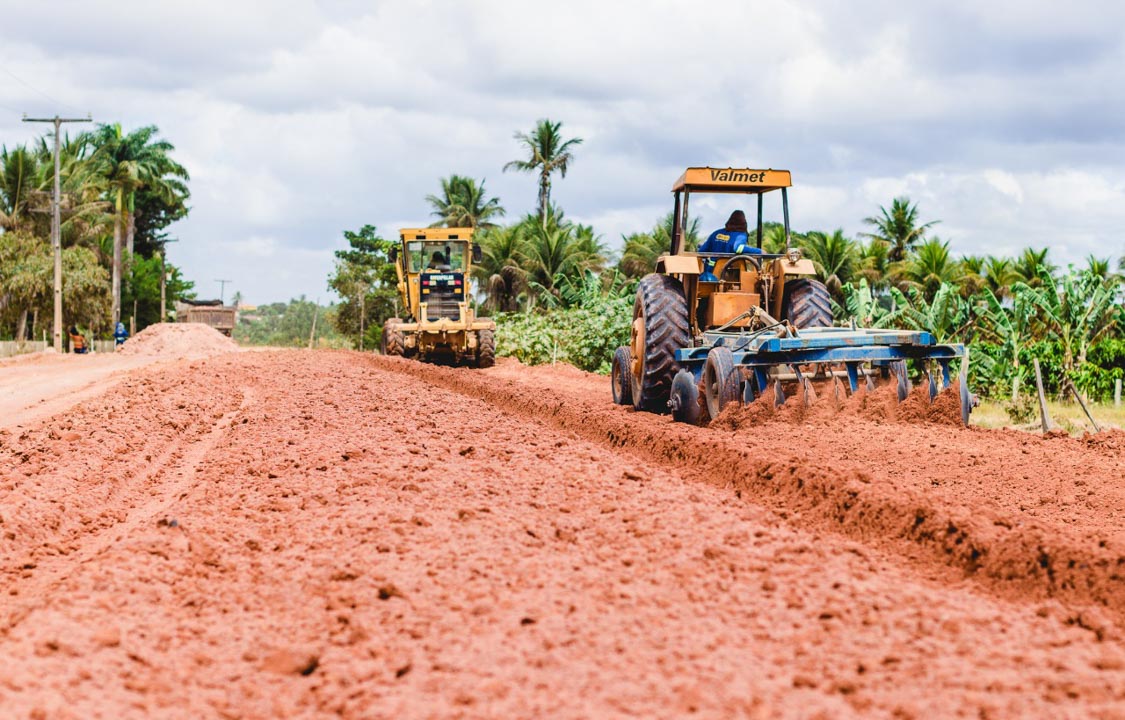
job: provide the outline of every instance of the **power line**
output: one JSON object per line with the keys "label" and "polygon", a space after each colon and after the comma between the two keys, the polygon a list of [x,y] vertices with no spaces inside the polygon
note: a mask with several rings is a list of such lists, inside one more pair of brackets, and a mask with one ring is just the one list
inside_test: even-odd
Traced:
{"label": "power line", "polygon": [[232,282],[232,280],[226,279],[215,279],[215,283],[216,282],[220,284],[220,303],[223,304],[225,297],[224,293],[225,289],[225,285]]}
{"label": "power line", "polygon": [[74,106],[57,99],[27,82],[5,67],[0,66],[0,70],[2,70],[8,75],[24,86],[48,100],[57,105],[74,110],[78,109]]}

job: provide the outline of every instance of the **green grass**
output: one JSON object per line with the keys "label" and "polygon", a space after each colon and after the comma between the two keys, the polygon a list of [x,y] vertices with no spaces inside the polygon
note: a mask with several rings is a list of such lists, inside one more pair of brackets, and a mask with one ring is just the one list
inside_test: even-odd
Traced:
{"label": "green grass", "polygon": [[[1028,424],[1016,424],[1009,416],[1004,407],[1005,403],[983,399],[971,416],[971,425],[987,428],[1007,427],[1036,432],[1041,432],[1038,404],[1034,405],[1035,410],[1033,419]],[[1080,434],[1084,432],[1092,432],[1093,428],[1078,402],[1062,403],[1055,400],[1048,400],[1048,412],[1054,425],[1072,434]],[[1101,429],[1115,428],[1120,429],[1125,428],[1125,404],[1116,408],[1112,404],[1088,403],[1091,412]]]}

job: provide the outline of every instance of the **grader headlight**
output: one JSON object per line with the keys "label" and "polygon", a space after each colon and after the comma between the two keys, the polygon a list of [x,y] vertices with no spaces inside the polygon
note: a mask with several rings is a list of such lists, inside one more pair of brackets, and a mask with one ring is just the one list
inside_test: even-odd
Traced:
{"label": "grader headlight", "polygon": [[787,258],[790,264],[796,264],[801,258],[802,254],[800,248],[792,248],[787,251]]}

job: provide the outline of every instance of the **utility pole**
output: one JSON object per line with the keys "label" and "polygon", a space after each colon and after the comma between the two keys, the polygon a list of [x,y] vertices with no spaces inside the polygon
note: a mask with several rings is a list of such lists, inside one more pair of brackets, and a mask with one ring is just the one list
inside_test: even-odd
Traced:
{"label": "utility pole", "polygon": [[233,281],[226,279],[217,279],[214,281],[220,284],[220,298],[221,304],[225,304],[224,301],[225,285],[230,283]]}
{"label": "utility pole", "polygon": [[54,172],[53,195],[52,240],[54,259],[54,277],[53,282],[54,304],[53,331],[54,348],[57,354],[62,352],[62,271],[61,248],[60,191],[60,128],[62,123],[92,122],[92,118],[63,118],[57,115],[52,118],[33,118],[23,117],[23,122],[45,122],[54,124]]}
{"label": "utility pole", "polygon": [[317,298],[314,308],[314,314],[311,327],[308,348],[311,350],[314,346],[318,313],[319,309],[319,298]]}
{"label": "utility pole", "polygon": [[[159,322],[163,323],[167,321],[166,308],[166,282],[170,279],[165,268],[165,259],[166,251],[164,246],[160,249],[161,267],[161,272],[160,287],[161,293],[160,318]],[[177,239],[165,239],[164,242],[165,247],[167,243],[177,242]]]}

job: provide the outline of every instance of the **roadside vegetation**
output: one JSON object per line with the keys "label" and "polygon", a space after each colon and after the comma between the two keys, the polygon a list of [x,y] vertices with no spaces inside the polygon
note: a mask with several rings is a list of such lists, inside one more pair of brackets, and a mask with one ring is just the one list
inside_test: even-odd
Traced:
{"label": "roadside vegetation", "polygon": [[299,348],[330,348],[337,349],[351,347],[350,342],[335,329],[337,305],[321,305],[302,296],[285,303],[280,302],[241,309],[233,335],[234,339],[242,345]]}
{"label": "roadside vegetation", "polygon": [[[867,231],[851,238],[839,228],[792,233],[792,240],[812,262],[832,297],[837,321],[875,327],[916,329],[933,333],[939,341],[970,345],[971,388],[1023,422],[1034,390],[1033,360],[1039,360],[1047,395],[1065,401],[1076,390],[1092,401],[1111,401],[1116,380],[1125,376],[1125,311],[1122,306],[1125,260],[1091,256],[1080,266],[1058,267],[1047,248],[1027,248],[1014,257],[991,255],[955,256],[937,232],[941,221],[925,218],[918,204],[899,196],[864,219]],[[573,221],[551,199],[552,183],[574,165],[582,138],[568,137],[561,123],[541,119],[531,131],[514,135],[523,154],[502,168],[532,174],[538,190],[533,210],[504,224],[505,208],[485,191],[485,182],[456,174],[440,180],[440,191],[427,197],[438,226],[475,226],[484,257],[473,269],[480,311],[497,319],[498,354],[512,356],[528,364],[567,362],[591,372],[607,372],[614,347],[627,342],[636,284],[670,245],[672,215],[656,218],[651,228],[623,236],[616,256],[593,227]],[[392,244],[368,225],[357,233],[344,233],[352,249],[340,252],[330,284],[344,299],[336,316],[337,329],[357,345],[363,316],[364,347],[375,347],[383,321],[397,312],[394,273],[385,256]],[[784,228],[767,222],[762,246],[769,253],[784,248]],[[695,217],[688,232],[687,247],[696,247],[704,233]]]}
{"label": "roadside vegetation", "polygon": [[[116,319],[140,329],[160,319],[160,277],[166,276],[167,309],[171,309],[177,299],[193,297],[192,283],[183,278],[178,268],[162,260],[169,225],[188,215],[188,171],[173,158],[174,146],[160,137],[155,125],[126,131],[118,124],[108,124],[74,136],[64,135],[60,145],[60,198],[64,326],[76,325],[93,337],[109,337]],[[0,339],[34,339],[51,330],[53,310],[53,253],[50,242],[53,177],[53,132],[29,144],[0,147]]]}

